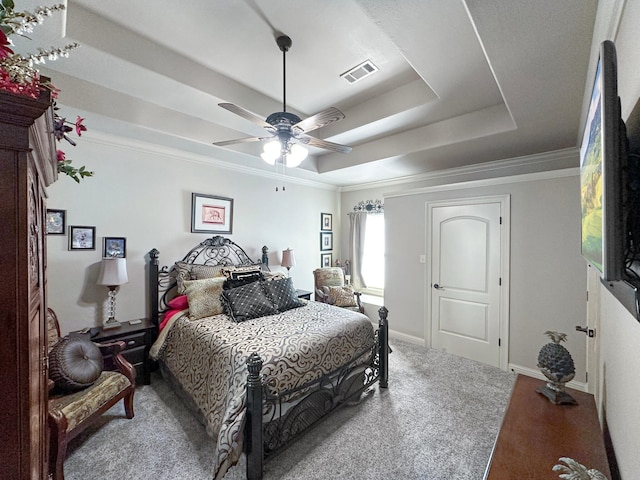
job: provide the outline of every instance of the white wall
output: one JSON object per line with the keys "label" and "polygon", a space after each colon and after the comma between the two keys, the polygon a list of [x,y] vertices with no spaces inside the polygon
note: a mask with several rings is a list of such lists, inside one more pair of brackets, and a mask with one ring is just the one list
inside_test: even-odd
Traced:
{"label": "white wall", "polygon": [[[526,176],[505,176],[487,186],[458,188],[472,183],[456,185],[459,180],[470,181],[470,175],[446,177],[408,184],[349,191],[342,194],[342,208],[345,213],[360,200],[385,199],[386,256],[385,305],[389,310],[389,322],[391,331],[406,339],[430,343],[426,331],[426,269],[428,265],[419,263],[419,256],[426,253],[426,201],[507,194],[511,195],[510,324],[509,365],[538,371],[536,366],[539,349],[549,340],[542,333],[547,330],[563,331],[568,334],[567,346],[576,364],[576,381],[585,383],[585,336],[575,332],[575,325],[584,324],[586,311],[585,303],[586,279],[584,273],[586,263],[580,254],[580,203],[578,170],[574,169]],[[438,186],[441,191],[424,193],[424,187]],[[342,229],[347,236],[349,222],[343,218]],[[577,150],[574,154],[574,165],[578,164]],[[500,172],[509,175],[510,170]]]}
{"label": "white wall", "polygon": [[542,333],[548,329],[568,333],[567,347],[572,354],[576,365],[576,381],[585,382],[585,337],[575,332],[574,325],[584,324],[586,280],[584,274],[585,263],[580,254],[580,224],[579,183],[577,171],[567,176],[543,179],[536,176],[512,177],[502,181],[512,182],[486,186],[389,197],[385,199],[387,238],[387,275],[384,302],[391,312],[392,328],[408,335],[428,339],[425,329],[426,313],[429,307],[426,303],[426,273],[428,265],[419,263],[419,256],[425,253],[428,232],[425,222],[426,202],[440,200],[508,194],[511,199],[511,232],[509,338],[509,365],[536,370],[538,350],[549,340]]}
{"label": "white wall", "polygon": [[[102,325],[107,288],[96,284],[102,252],[103,236],[126,237],[127,261],[129,283],[121,287],[117,296],[116,318],[124,321],[148,315],[146,295],[146,255],[153,248],[160,250],[160,265],[170,264],[179,259],[192,247],[211,235],[190,233],[191,196],[192,192],[230,197],[234,199],[233,233],[229,237],[242,246],[253,259],[260,260],[262,245],[268,246],[271,270],[280,270],[281,251],[289,247],[295,250],[297,265],[290,270],[297,289],[313,290],[312,270],[320,263],[319,240],[320,212],[338,214],[339,196],[335,188],[309,182],[295,183],[289,178],[270,178],[222,168],[210,164],[210,159],[196,157],[184,158],[181,153],[162,150],[150,145],[115,139],[92,131],[90,119],[86,119],[88,131],[78,142],[77,147],[66,147],[67,157],[95,172],[95,177],[83,180],[79,185],[64,175],[48,189],[48,208],[67,210],[67,225],[96,226],[96,251],[68,251],[68,235],[47,237],[48,279],[48,303],[57,312],[63,333],[85,327]],[[340,237],[340,221],[334,223],[334,236]]]}

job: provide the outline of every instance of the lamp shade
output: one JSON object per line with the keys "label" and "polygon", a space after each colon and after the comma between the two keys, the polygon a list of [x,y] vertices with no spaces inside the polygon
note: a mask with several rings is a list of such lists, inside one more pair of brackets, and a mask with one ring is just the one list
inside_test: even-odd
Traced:
{"label": "lamp shade", "polygon": [[296,265],[295,257],[294,252],[292,249],[287,249],[282,251],[282,259],[281,266],[286,268],[288,269]]}
{"label": "lamp shade", "polygon": [[97,283],[99,285],[116,286],[128,283],[128,279],[126,267],[126,258],[121,258],[110,257],[102,259],[101,268]]}

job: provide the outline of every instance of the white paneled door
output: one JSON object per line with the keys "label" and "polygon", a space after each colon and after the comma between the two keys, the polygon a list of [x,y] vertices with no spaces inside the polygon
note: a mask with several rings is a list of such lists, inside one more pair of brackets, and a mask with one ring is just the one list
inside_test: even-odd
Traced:
{"label": "white paneled door", "polygon": [[431,204],[428,208],[430,220],[430,278],[429,291],[430,304],[431,346],[461,356],[501,368],[501,344],[506,347],[501,338],[501,291],[504,287],[501,256],[503,239],[501,221],[503,204],[499,201],[477,199],[461,204]]}

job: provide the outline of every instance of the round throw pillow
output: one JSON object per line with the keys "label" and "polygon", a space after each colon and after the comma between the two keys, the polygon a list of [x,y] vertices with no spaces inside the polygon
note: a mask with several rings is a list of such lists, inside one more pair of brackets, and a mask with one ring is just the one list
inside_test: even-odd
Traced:
{"label": "round throw pillow", "polygon": [[67,392],[74,391],[89,387],[97,380],[103,369],[103,357],[98,347],[89,340],[82,338],[73,338],[65,337],[56,344],[49,353],[49,378],[54,381],[56,388],[61,391]]}

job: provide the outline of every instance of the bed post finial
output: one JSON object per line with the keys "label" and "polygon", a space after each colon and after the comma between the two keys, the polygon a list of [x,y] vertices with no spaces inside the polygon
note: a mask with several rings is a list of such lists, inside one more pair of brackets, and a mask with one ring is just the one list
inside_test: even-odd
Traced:
{"label": "bed post finial", "polygon": [[149,267],[148,271],[149,277],[149,290],[149,308],[150,310],[149,315],[152,323],[157,327],[159,324],[159,315],[158,311],[159,303],[159,286],[158,282],[159,268],[159,262],[158,260],[160,252],[155,248],[149,251]]}
{"label": "bed post finial", "polygon": [[388,342],[388,323],[387,318],[388,314],[388,310],[384,305],[378,310],[379,316],[379,366],[380,370],[379,375],[379,386],[382,388],[388,388],[388,355],[389,351]]}
{"label": "bed post finial", "polygon": [[263,362],[260,356],[254,351],[247,360],[248,375],[247,380],[247,416],[245,442],[247,460],[246,469],[246,475],[248,480],[262,480],[263,462],[262,416],[263,407],[261,370],[263,365]]}

